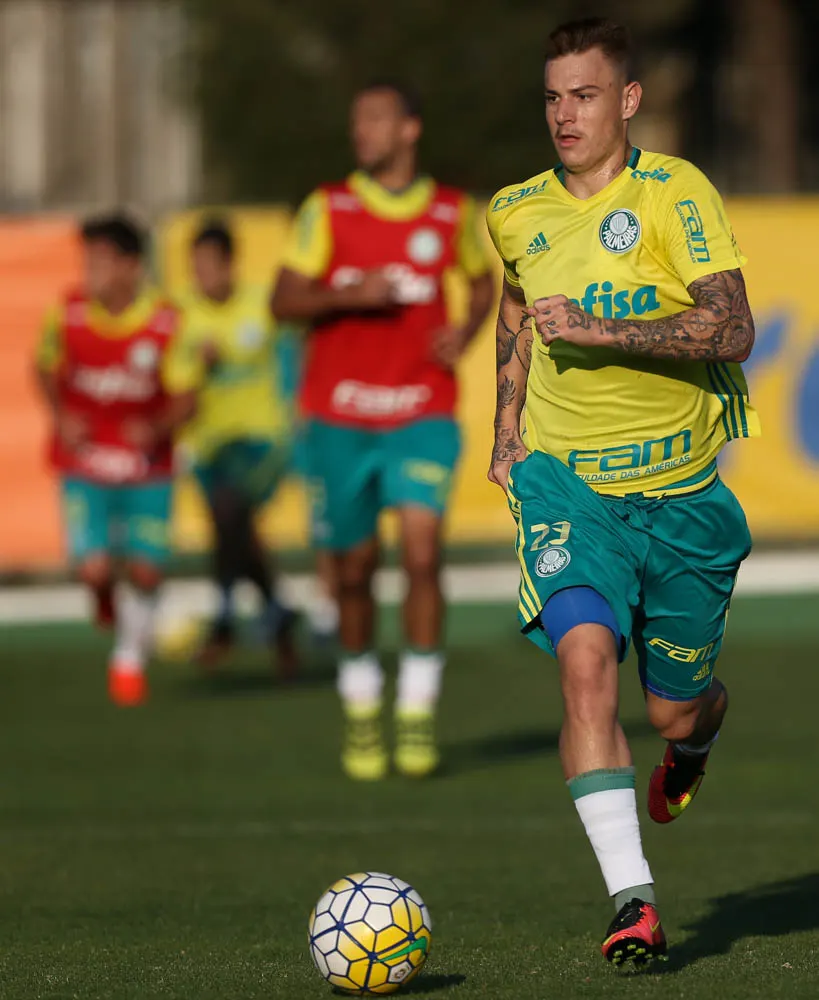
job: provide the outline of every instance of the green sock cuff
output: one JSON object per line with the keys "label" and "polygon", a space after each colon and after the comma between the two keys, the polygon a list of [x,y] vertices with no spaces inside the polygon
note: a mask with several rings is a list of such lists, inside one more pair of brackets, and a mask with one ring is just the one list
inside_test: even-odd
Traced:
{"label": "green sock cuff", "polygon": [[586,796],[598,792],[619,789],[636,789],[636,774],[635,767],[629,767],[606,769],[598,769],[583,773],[567,781],[567,785],[574,801]]}

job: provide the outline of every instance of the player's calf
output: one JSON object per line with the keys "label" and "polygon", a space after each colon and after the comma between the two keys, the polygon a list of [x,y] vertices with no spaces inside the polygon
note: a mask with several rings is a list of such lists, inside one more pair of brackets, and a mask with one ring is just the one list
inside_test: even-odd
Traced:
{"label": "player's calf", "polygon": [[78,578],[88,587],[92,595],[94,620],[98,627],[106,630],[113,627],[115,620],[114,591],[113,571],[110,558],[107,553],[96,553],[85,558],[78,568],[77,573]]}

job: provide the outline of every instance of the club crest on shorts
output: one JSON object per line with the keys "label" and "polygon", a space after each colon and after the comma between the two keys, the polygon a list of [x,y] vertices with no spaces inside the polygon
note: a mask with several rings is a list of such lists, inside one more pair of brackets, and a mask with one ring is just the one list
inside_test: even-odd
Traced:
{"label": "club crest on shorts", "polygon": [[546,578],[561,572],[571,562],[571,555],[567,549],[559,545],[550,547],[541,552],[535,564],[535,570],[538,576]]}
{"label": "club crest on shorts", "polygon": [[641,228],[640,223],[636,215],[628,209],[622,208],[609,213],[600,224],[599,237],[602,244],[608,251],[617,254],[622,254],[627,252],[635,246],[641,236]]}

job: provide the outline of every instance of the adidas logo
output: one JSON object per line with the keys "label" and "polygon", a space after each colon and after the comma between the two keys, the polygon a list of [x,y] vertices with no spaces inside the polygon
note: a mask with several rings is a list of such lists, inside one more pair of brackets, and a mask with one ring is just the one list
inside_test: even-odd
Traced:
{"label": "adidas logo", "polygon": [[551,249],[550,245],[542,232],[539,232],[535,238],[530,242],[527,248],[527,255],[535,255]]}

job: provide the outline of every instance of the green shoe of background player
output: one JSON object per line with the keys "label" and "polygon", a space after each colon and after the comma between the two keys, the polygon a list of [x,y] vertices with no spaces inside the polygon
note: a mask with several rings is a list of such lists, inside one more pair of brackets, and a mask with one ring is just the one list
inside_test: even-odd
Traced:
{"label": "green shoe of background player", "polygon": [[431,775],[439,766],[440,756],[434,739],[434,714],[430,712],[397,712],[396,717],[396,741],[394,762],[398,772],[408,777],[421,778]]}
{"label": "green shoe of background player", "polygon": [[388,768],[388,755],[382,736],[380,714],[380,706],[362,708],[345,706],[346,724],[342,757],[342,766],[345,773],[351,779],[361,781],[376,781],[385,778]]}

